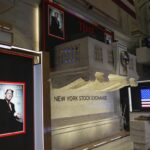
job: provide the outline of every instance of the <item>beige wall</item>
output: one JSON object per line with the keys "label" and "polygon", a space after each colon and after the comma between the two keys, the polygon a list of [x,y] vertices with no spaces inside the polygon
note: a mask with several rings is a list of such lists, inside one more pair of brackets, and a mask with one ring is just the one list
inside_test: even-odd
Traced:
{"label": "beige wall", "polygon": [[92,5],[99,9],[103,12],[115,19],[115,20],[119,22],[119,15],[120,17],[119,13],[119,9],[116,4],[109,0],[100,0],[102,1],[98,0],[88,0],[86,1],[92,4]]}
{"label": "beige wall", "polygon": [[150,32],[150,21],[149,23],[150,19],[150,8],[149,10],[150,6],[150,1],[148,0],[135,0],[136,12],[137,12],[138,26],[142,33],[146,35],[148,35]]}
{"label": "beige wall", "polygon": [[[130,41],[131,36],[131,32],[137,25],[137,23],[135,19],[131,19],[133,18],[129,15],[122,9],[113,2],[110,0],[86,0],[86,2],[85,1],[81,0],[77,0],[73,1],[69,0],[57,0],[58,2],[63,4],[66,8],[67,9],[72,12],[76,12],[85,17],[89,21],[98,23],[106,27],[107,27],[113,31],[114,31],[115,35],[115,38],[116,36],[118,41],[119,39],[119,38],[123,41],[127,43]],[[93,8],[90,9],[88,8],[86,3],[87,2],[89,2],[92,6],[93,4]],[[75,7],[72,7],[73,6]]]}
{"label": "beige wall", "polygon": [[[25,48],[32,49],[38,49],[36,45],[38,44],[37,34],[36,30],[37,25],[35,25],[36,21],[36,14],[38,5],[37,4],[32,2],[33,0],[29,3],[28,1],[20,1],[16,0],[14,1],[10,1],[6,0],[6,4],[4,0],[3,0],[0,2],[1,8],[4,6],[5,6],[3,10],[2,8],[0,12],[0,23],[4,23],[9,25],[12,27],[13,37],[13,45]],[[2,2],[4,1],[5,5]]]}

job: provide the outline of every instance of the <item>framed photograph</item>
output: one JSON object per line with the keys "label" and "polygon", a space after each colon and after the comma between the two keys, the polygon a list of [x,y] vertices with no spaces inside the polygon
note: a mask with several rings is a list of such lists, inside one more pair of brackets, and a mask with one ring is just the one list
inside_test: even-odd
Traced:
{"label": "framed photograph", "polygon": [[65,38],[64,22],[64,12],[61,10],[51,5],[48,5],[48,35],[52,36],[56,38],[64,40]]}
{"label": "framed photograph", "polygon": [[10,136],[20,134],[25,134],[26,132],[26,123],[25,104],[25,83],[23,82],[8,82],[0,81],[0,138],[6,136]]}
{"label": "framed photograph", "polygon": [[105,43],[107,44],[111,44],[114,40],[114,33],[111,31],[107,29],[105,29],[104,32]]}

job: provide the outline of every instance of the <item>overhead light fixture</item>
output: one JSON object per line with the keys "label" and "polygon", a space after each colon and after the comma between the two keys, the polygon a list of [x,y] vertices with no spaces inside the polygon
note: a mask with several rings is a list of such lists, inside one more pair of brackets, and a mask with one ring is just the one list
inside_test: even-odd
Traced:
{"label": "overhead light fixture", "polygon": [[37,6],[34,11],[35,11],[34,22],[34,29],[36,30],[34,30],[35,44],[35,50],[38,51],[39,51],[39,9]]}

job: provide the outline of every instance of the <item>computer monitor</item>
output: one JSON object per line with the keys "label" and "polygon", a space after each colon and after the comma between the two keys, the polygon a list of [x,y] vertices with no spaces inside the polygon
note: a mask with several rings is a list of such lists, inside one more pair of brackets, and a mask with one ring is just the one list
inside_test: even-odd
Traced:
{"label": "computer monitor", "polygon": [[149,108],[150,108],[150,87],[145,87],[147,88],[141,87],[140,90],[140,96],[141,108],[143,109],[146,108],[144,109]]}
{"label": "computer monitor", "polygon": [[138,82],[138,86],[136,87],[130,87],[129,93],[130,97],[131,105],[130,107],[133,109],[130,109],[134,112],[150,112],[150,81],[148,80],[146,81],[140,81]]}

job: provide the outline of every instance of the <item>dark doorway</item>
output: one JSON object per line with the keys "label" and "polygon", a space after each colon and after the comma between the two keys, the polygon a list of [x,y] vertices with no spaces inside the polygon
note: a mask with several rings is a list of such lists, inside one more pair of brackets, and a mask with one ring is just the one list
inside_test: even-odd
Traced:
{"label": "dark doorway", "polygon": [[124,129],[124,130],[129,131],[130,128],[129,123],[130,119],[129,114],[130,113],[129,110],[129,100],[128,91],[128,87],[123,87],[125,88],[120,89],[120,101],[122,112],[122,118],[121,119],[123,123]]}

